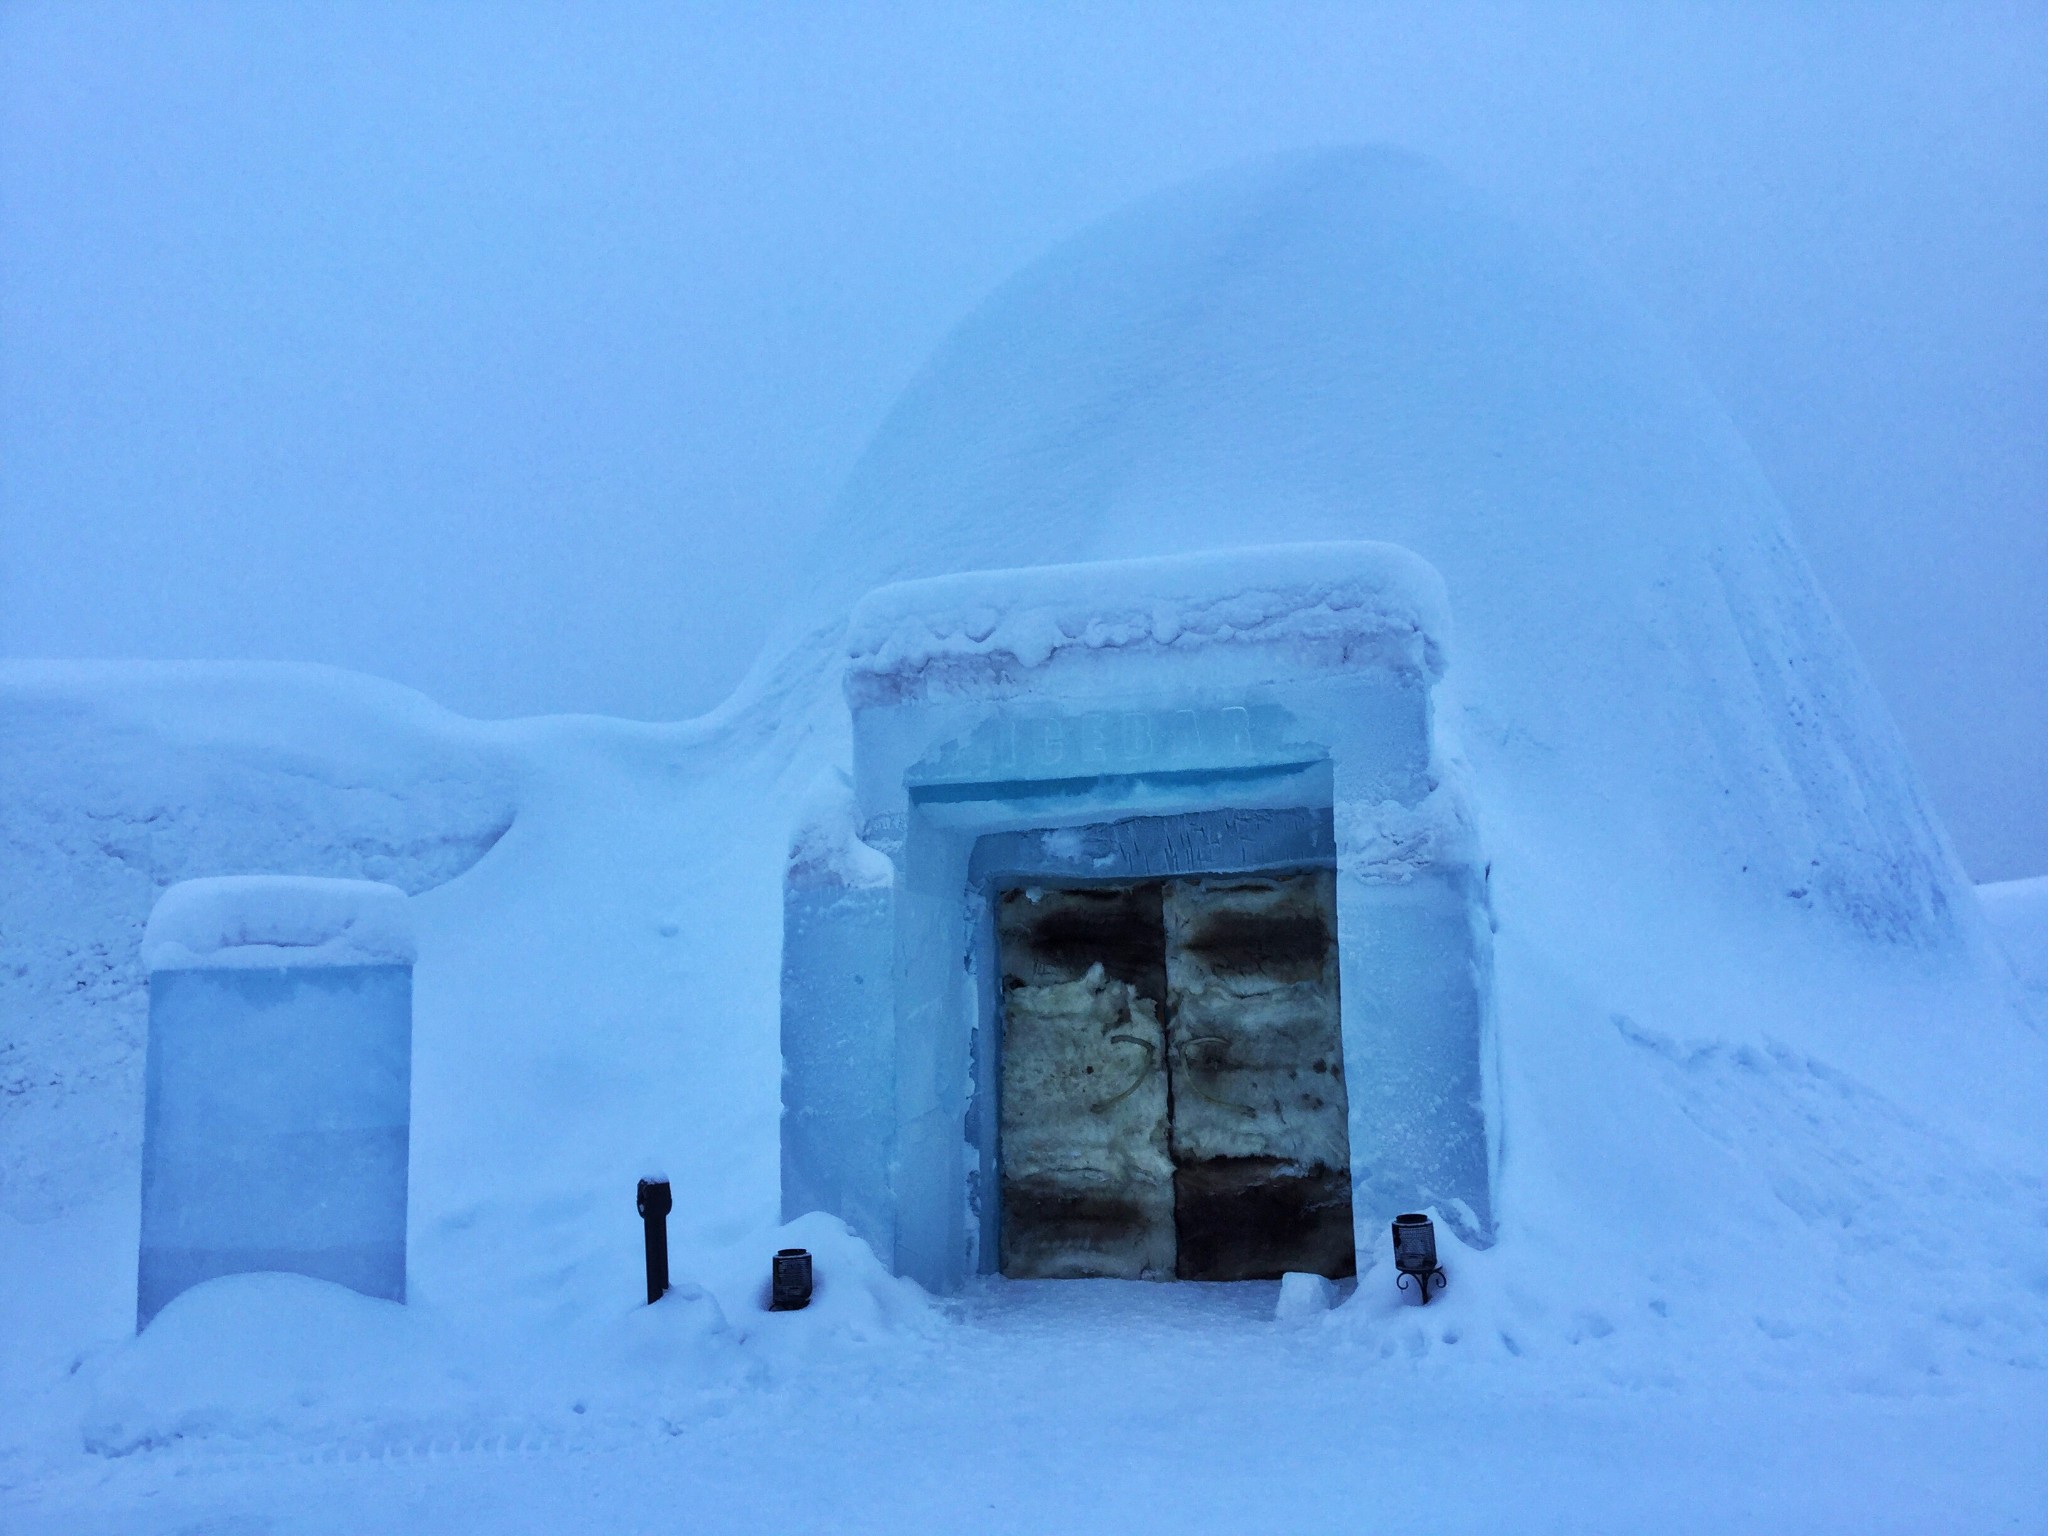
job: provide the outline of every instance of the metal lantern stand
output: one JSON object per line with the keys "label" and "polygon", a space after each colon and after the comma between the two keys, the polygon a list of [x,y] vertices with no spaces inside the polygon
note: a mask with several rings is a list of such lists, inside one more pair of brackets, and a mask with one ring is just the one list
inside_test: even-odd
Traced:
{"label": "metal lantern stand", "polygon": [[1418,1291],[1421,1303],[1427,1306],[1432,1286],[1440,1290],[1447,1285],[1447,1276],[1438,1262],[1432,1221],[1425,1214],[1404,1212],[1391,1223],[1398,1289],[1407,1290],[1412,1279]]}

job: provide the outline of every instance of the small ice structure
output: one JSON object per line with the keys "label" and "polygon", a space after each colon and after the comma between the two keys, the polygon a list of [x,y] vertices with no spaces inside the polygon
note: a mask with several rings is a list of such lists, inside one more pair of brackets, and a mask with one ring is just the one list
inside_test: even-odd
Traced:
{"label": "small ice structure", "polygon": [[[1004,977],[995,910],[1006,895],[1168,886],[1167,904],[1208,876],[1333,870],[1343,1090],[1348,1090],[1348,1184],[1358,1253],[1402,1210],[1436,1206],[1475,1244],[1492,1236],[1486,1030],[1491,955],[1485,872],[1454,757],[1433,723],[1449,624],[1442,584],[1428,564],[1397,546],[1353,541],[947,576],[880,588],[854,611],[843,687],[853,721],[851,774],[834,776],[795,835],[785,888],[783,1198],[786,1216],[821,1208],[842,1217],[903,1273],[938,1291],[1004,1266]],[[1039,992],[1067,1011],[1107,1008],[1099,1111],[1128,1119],[1168,1096],[1139,1080],[1175,1053],[1163,1005],[1082,952]],[[1130,1273],[1161,1273],[1157,1245],[1126,1247]],[[1115,1154],[1128,1167],[1161,1165],[1142,1137]],[[1212,1031],[1179,1058],[1186,1069],[1224,1048]],[[1285,1116],[1237,1104],[1248,1136]],[[1187,1217],[1187,1179],[1163,1196]],[[1263,1164],[1301,1172],[1284,1154]]]}
{"label": "small ice structure", "polygon": [[405,1299],[413,940],[405,895],[392,885],[353,880],[252,876],[192,880],[169,887],[151,914],[142,946],[150,989],[137,1329],[180,1292],[209,1278],[250,1271],[287,1271],[338,1282],[372,1297]]}

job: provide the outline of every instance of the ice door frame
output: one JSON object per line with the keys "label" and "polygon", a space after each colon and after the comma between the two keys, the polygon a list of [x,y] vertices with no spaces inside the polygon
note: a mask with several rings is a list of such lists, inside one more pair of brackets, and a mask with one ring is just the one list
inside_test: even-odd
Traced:
{"label": "ice door frame", "polygon": [[[1287,811],[1328,813],[1334,850],[1356,1252],[1362,1272],[1385,1244],[1386,1221],[1401,1210],[1434,1209],[1466,1243],[1491,1242],[1499,1122],[1491,1040],[1491,931],[1486,879],[1472,817],[1435,747],[1430,683],[1413,672],[1373,665],[1273,680],[1226,676],[1205,661],[1200,690],[1137,676],[1145,691],[862,704],[855,707],[851,824],[860,841],[889,860],[887,885],[853,900],[827,894],[818,910],[869,913],[842,937],[812,929],[785,948],[785,1166],[785,1201],[844,1214],[896,1270],[943,1294],[993,1263],[990,1132],[994,943],[976,845],[1004,834],[1069,831],[1144,817]],[[852,1001],[834,993],[828,956],[870,945],[890,958],[886,995]],[[894,1099],[882,1142],[868,1149],[874,1098],[836,1090],[842,1078]],[[1235,872],[1221,860],[1202,873]]]}
{"label": "ice door frame", "polygon": [[[1229,839],[1233,828],[1263,827],[1270,839],[1300,833],[1301,817],[1320,815],[1324,838],[1329,838],[1332,774],[1326,759],[1255,767],[1055,780],[968,782],[911,790],[901,850],[896,900],[894,971],[896,1006],[896,1138],[891,1164],[896,1269],[939,1291],[951,1291],[967,1274],[988,1272],[996,1262],[1000,1195],[996,1188],[999,1007],[999,975],[988,895],[991,881],[1037,873],[1067,884],[1112,879],[1110,868],[1044,856],[1046,833],[1072,833],[1080,850],[1090,829],[1140,818],[1166,818],[1185,837]],[[1210,862],[1203,874],[1261,867],[1254,857]],[[1121,860],[1121,878],[1149,877],[1144,861]],[[1159,876],[1174,872],[1178,859],[1155,859]],[[1315,861],[1283,846],[1295,866]]]}
{"label": "ice door frame", "polygon": [[[1443,829],[1465,813],[1433,770],[1428,691],[1412,678],[1374,672],[1272,686],[1233,704],[1185,711],[1207,763],[1152,772],[1008,777],[987,772],[992,728],[1006,740],[1111,741],[1134,714],[1046,710],[1046,700],[990,725],[987,711],[890,710],[902,747],[856,766],[857,797],[902,810],[866,821],[867,840],[893,861],[894,1137],[888,1161],[893,1268],[942,1293],[997,1263],[994,1127],[995,960],[985,881],[995,868],[975,869],[976,845],[1009,834],[1043,835],[1155,815],[1190,818],[1287,811],[1329,814],[1336,884],[1356,1255],[1369,1269],[1393,1213],[1433,1208],[1466,1243],[1490,1243],[1498,1119],[1490,1024],[1491,934],[1484,873],[1472,836],[1456,842]],[[1260,867],[1260,861],[1218,859],[1199,872],[1230,873]]]}

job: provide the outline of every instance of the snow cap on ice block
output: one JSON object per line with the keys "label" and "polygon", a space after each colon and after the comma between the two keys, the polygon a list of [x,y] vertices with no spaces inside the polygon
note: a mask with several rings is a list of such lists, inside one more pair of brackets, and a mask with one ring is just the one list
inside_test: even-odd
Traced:
{"label": "snow cap on ice block", "polygon": [[151,913],[144,935],[141,956],[148,971],[208,968],[411,965],[416,954],[407,899],[400,889],[380,882],[300,876],[254,875],[205,878],[181,882],[166,890]]}

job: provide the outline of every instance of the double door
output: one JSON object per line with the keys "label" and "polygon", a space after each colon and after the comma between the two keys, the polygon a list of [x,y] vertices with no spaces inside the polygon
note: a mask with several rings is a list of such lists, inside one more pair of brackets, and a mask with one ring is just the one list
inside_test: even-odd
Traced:
{"label": "double door", "polygon": [[1028,887],[1002,893],[996,915],[1003,995],[1000,1137],[1003,1274],[1045,1278],[1100,1276],[1218,1280],[1271,1278],[1293,1269],[1338,1276],[1354,1272],[1333,879],[1327,870],[1275,876],[1223,876],[1068,889]]}

